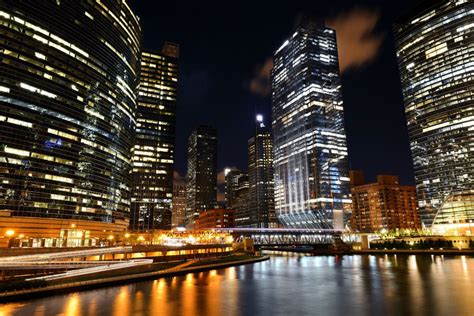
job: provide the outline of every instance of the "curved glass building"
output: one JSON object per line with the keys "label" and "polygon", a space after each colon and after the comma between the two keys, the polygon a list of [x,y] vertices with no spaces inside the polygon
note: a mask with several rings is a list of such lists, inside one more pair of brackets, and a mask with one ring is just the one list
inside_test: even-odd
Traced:
{"label": "curved glass building", "polygon": [[351,206],[347,148],[343,112],[343,105],[339,72],[335,31],[326,27],[322,21],[305,18],[291,37],[276,51],[273,58],[274,66],[272,73],[272,128],[274,143],[275,210],[281,223],[287,227],[342,230],[349,215]]}
{"label": "curved glass building", "polygon": [[410,14],[399,19],[395,26],[396,47],[400,73],[416,183],[421,220],[427,228],[431,226],[435,216],[444,202],[460,193],[474,191],[474,12],[474,2],[462,0],[439,0],[424,2]]}
{"label": "curved glass building", "polygon": [[448,197],[439,209],[433,221],[432,230],[436,233],[454,236],[460,235],[473,236],[474,226],[474,193],[470,192],[459,192]]}
{"label": "curved glass building", "polygon": [[75,1],[71,0],[2,0],[0,7],[0,236],[7,229],[20,238],[20,243],[40,243],[44,246],[72,246],[92,244],[103,238],[114,239],[127,228],[130,208],[130,183],[131,161],[134,139],[137,82],[139,71],[141,32],[138,20],[124,0]]}

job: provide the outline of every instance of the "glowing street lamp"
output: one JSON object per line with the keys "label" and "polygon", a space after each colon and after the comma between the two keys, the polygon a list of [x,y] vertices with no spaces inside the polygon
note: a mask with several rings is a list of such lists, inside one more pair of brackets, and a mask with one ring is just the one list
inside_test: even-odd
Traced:
{"label": "glowing street lamp", "polygon": [[129,238],[130,236],[129,232],[128,234],[127,232],[125,235],[125,238]]}
{"label": "glowing street lamp", "polygon": [[8,237],[12,237],[15,233],[15,231],[10,229],[11,230],[8,230],[7,229],[6,234]]}

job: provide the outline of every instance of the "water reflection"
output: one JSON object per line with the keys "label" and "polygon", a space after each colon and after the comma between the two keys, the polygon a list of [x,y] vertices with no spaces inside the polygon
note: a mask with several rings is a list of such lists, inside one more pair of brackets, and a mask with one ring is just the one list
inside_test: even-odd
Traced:
{"label": "water reflection", "polygon": [[474,274],[474,257],[412,256],[389,255],[375,256],[313,257],[296,255],[292,256],[274,256],[268,261],[257,264],[199,273],[120,286],[37,299],[25,302],[0,305],[0,315],[187,315],[227,315],[311,315],[315,314],[338,315],[382,315],[416,315],[420,314],[443,315],[463,315],[474,314],[474,309],[471,303],[474,286],[471,281]]}

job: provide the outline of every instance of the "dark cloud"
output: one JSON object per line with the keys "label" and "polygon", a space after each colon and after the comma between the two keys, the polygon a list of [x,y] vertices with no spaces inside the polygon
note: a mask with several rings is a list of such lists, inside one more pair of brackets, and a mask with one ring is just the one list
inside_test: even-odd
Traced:
{"label": "dark cloud", "polygon": [[327,26],[336,30],[338,49],[340,73],[352,68],[359,67],[372,61],[377,55],[385,35],[375,33],[374,31],[380,17],[380,12],[376,10],[372,10],[360,8],[356,8],[349,11],[345,12],[337,16],[326,21]]}
{"label": "dark cloud", "polygon": [[250,81],[249,86],[249,90],[253,93],[264,97],[269,95],[271,92],[271,70],[273,67],[273,58],[268,58],[264,63],[257,66],[255,77]]}

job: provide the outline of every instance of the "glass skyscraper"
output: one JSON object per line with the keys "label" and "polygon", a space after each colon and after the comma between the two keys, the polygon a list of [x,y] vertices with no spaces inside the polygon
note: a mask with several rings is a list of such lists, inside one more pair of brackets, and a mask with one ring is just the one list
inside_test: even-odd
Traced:
{"label": "glass skyscraper", "polygon": [[[474,191],[474,36],[474,2],[462,0],[452,1],[424,1],[422,5],[398,20],[394,27],[398,60],[407,122],[414,168],[418,200],[421,219],[426,227],[431,226],[436,215],[445,202],[454,200],[459,196],[473,195]],[[462,222],[466,224],[474,219],[470,216],[463,216]],[[452,218],[451,223],[460,223],[458,219]]]}
{"label": "glass skyscraper", "polygon": [[85,1],[49,1],[3,0],[0,4],[0,228],[14,228],[16,232],[33,237],[37,234],[50,239],[41,241],[42,245],[51,245],[52,239],[61,236],[63,245],[74,245],[68,242],[75,236],[79,245],[88,244],[90,240],[123,232],[128,226],[130,203],[130,172],[135,129],[136,90],[139,71],[141,32],[138,20],[125,1],[119,0]]}
{"label": "glass skyscraper", "polygon": [[199,126],[190,136],[188,142],[187,172],[186,179],[186,214],[188,225],[193,226],[195,221],[201,212],[215,207],[217,200],[217,130],[209,126]]}
{"label": "glass skyscraper", "polygon": [[340,82],[335,31],[326,27],[321,21],[306,16],[301,22],[291,37],[287,39],[275,53],[273,58],[274,66],[272,73],[272,99],[275,181],[275,206],[277,215],[281,223],[288,227],[342,230],[349,214],[351,205],[347,150],[343,116],[343,106]]}
{"label": "glass skyscraper", "polygon": [[156,229],[170,229],[172,216],[173,172],[175,137],[175,122],[178,75],[177,60],[179,52],[179,45],[167,42],[161,52],[154,52],[148,51],[142,52],[141,59],[140,85],[138,95],[136,138],[134,149],[132,183],[131,218],[130,228],[134,231],[150,231]]}

